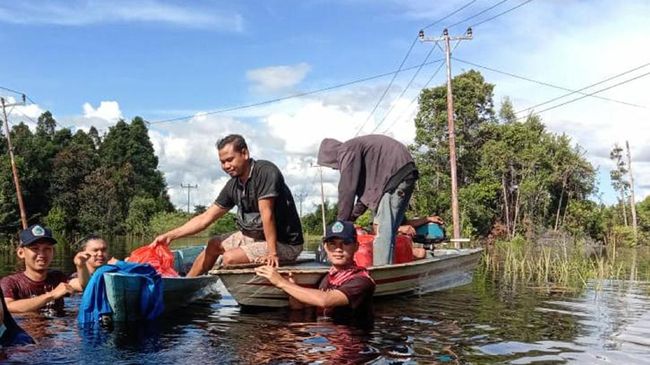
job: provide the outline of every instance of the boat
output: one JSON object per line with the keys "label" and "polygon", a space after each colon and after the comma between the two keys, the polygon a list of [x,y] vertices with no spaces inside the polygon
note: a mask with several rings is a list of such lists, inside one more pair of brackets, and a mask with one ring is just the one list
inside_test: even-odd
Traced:
{"label": "boat", "polygon": [[[368,268],[370,274],[376,284],[375,297],[410,294],[417,295],[443,290],[470,283],[473,277],[473,273],[482,255],[483,248],[472,248],[468,249],[437,249],[432,251],[434,256],[406,263],[377,266]],[[245,307],[273,307],[278,308],[288,306],[288,296],[284,291],[275,287],[266,279],[255,274],[254,265],[249,264],[216,268],[208,273],[218,276],[238,304]],[[292,273],[295,282],[304,287],[316,288],[323,277],[329,270],[329,266],[317,262],[308,255],[302,255],[294,265],[282,266],[277,270],[282,274]]]}
{"label": "boat", "polygon": [[[115,273],[105,273],[104,277],[108,301],[113,311],[112,320],[120,322],[141,320],[143,318],[139,312],[140,288],[144,283],[144,278],[134,275]],[[163,287],[164,311],[163,316],[215,291],[214,286],[218,280],[216,276],[205,275],[196,277],[162,277]],[[174,255],[174,267],[177,272],[184,273],[189,269],[196,258],[204,248],[204,246],[194,246],[171,251]]]}

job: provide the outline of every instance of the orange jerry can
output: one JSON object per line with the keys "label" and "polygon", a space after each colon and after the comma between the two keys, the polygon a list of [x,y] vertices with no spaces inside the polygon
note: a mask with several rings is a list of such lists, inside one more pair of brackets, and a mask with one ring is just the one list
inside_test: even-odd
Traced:
{"label": "orange jerry can", "polygon": [[[373,235],[365,234],[363,235],[357,235],[357,239],[359,247],[354,256],[354,259],[357,265],[362,267],[367,268],[373,265],[373,244],[375,236]],[[396,264],[405,263],[413,261],[412,240],[409,236],[403,235],[397,235],[395,246],[393,253],[393,263]]]}

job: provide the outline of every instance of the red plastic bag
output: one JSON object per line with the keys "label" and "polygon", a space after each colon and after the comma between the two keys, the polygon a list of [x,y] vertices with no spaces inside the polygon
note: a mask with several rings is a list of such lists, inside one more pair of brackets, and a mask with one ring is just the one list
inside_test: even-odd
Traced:
{"label": "red plastic bag", "polygon": [[174,258],[173,254],[168,246],[159,244],[153,247],[146,245],[135,250],[130,255],[125,261],[137,263],[144,263],[149,264],[154,267],[154,269],[164,277],[179,277],[178,273],[174,269]]}

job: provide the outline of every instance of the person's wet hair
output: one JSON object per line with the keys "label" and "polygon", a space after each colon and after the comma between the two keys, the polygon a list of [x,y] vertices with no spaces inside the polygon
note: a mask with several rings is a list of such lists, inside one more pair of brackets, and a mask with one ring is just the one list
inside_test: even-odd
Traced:
{"label": "person's wet hair", "polygon": [[92,233],[92,234],[87,235],[82,238],[75,243],[73,247],[74,247],[77,252],[84,251],[88,242],[92,240],[99,240],[106,241],[100,235]]}
{"label": "person's wet hair", "polygon": [[217,141],[216,146],[219,151],[229,144],[232,144],[235,152],[241,152],[245,149],[248,150],[247,144],[245,140],[241,135],[237,134],[231,134]]}

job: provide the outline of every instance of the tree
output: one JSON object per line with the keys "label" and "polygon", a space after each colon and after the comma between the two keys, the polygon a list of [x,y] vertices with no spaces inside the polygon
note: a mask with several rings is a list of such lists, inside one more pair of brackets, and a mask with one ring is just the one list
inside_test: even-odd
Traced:
{"label": "tree", "polygon": [[610,171],[610,176],[612,185],[615,191],[617,191],[620,195],[619,203],[621,208],[623,221],[625,226],[628,226],[626,210],[626,205],[629,194],[630,184],[625,178],[625,176],[628,172],[627,167],[622,155],[622,148],[616,143],[610,153],[610,158],[615,164],[615,168]]}

